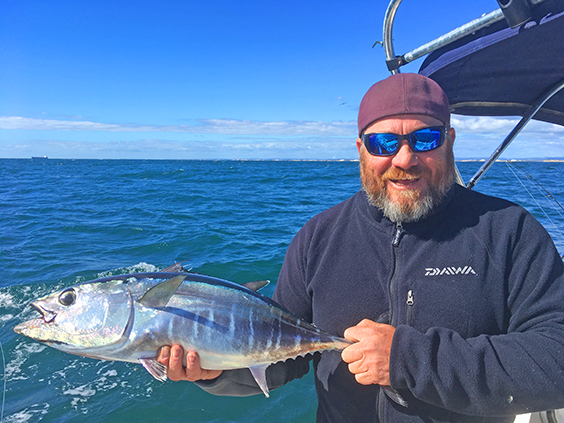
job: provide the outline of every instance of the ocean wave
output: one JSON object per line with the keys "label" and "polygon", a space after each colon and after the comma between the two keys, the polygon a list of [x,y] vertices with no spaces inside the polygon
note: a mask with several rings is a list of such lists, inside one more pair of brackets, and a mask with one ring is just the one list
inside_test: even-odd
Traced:
{"label": "ocean wave", "polygon": [[107,277],[124,274],[137,273],[142,273],[159,272],[161,269],[154,265],[145,262],[141,262],[134,265],[127,267],[114,269],[98,273],[98,278],[102,278]]}
{"label": "ocean wave", "polygon": [[44,416],[48,413],[50,406],[47,402],[43,404],[35,404],[31,406],[7,416],[3,419],[5,423],[26,423],[30,421],[39,421]]}
{"label": "ocean wave", "polygon": [[[7,381],[26,380],[30,378],[30,375],[22,370],[25,364],[30,358],[34,354],[40,353],[47,348],[46,346],[35,342],[31,343],[25,341],[17,344],[13,351],[13,358],[6,364],[5,371],[5,376]],[[30,369],[29,365],[26,370]]]}

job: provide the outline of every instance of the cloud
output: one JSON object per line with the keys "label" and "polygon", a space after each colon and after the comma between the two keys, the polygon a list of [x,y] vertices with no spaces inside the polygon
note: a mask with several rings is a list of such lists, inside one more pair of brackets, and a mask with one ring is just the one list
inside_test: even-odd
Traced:
{"label": "cloud", "polygon": [[[358,156],[355,145],[356,133],[356,122],[284,121],[258,121],[227,119],[200,119],[186,125],[119,124],[66,119],[40,119],[20,117],[0,117],[0,128],[3,132],[0,142],[0,157],[26,157],[40,155],[62,158],[140,158],[219,159],[223,158],[242,159],[353,159]],[[519,119],[513,118],[456,116],[451,121],[457,132],[455,147],[455,158],[487,158],[511,131]],[[538,122],[530,122],[501,157],[508,158],[564,157],[564,127]]]}
{"label": "cloud", "polygon": [[[458,132],[468,134],[481,134],[490,135],[509,134],[514,127],[519,122],[520,118],[516,117],[480,117],[453,115],[451,124]],[[557,133],[564,134],[564,127],[559,125],[532,120],[523,129],[523,133]]]}
{"label": "cloud", "polygon": [[15,130],[69,131],[133,132],[152,132],[175,133],[204,134],[255,135],[283,135],[288,136],[311,135],[338,136],[350,136],[356,133],[356,123],[335,121],[331,122],[299,121],[279,121],[269,122],[231,119],[196,119],[194,125],[157,125],[135,124],[116,124],[95,122],[80,120],[64,120],[42,119],[12,116],[10,117],[0,117],[0,129]]}
{"label": "cloud", "polygon": [[[457,135],[454,147],[455,157],[460,158],[485,158],[490,156],[502,143],[511,132],[519,121],[520,117],[479,117],[452,115],[452,125],[456,130]],[[518,159],[535,158],[564,158],[564,127],[539,121],[531,121],[522,130],[502,154],[501,158],[514,158]]]}
{"label": "cloud", "polygon": [[[339,121],[324,122],[320,121],[259,121],[228,119],[195,119],[193,125],[120,124],[74,120],[39,119],[16,116],[0,117],[0,129],[15,130],[70,131],[123,132],[152,132],[175,133],[204,134],[259,135],[284,135],[288,136],[311,135],[336,136],[350,136],[356,134],[356,122],[352,121],[345,122]],[[469,134],[492,134],[509,133],[520,118],[494,117],[478,117],[453,115],[452,124],[459,132]],[[524,132],[533,133],[564,133],[564,127],[536,121],[532,121],[525,127]]]}

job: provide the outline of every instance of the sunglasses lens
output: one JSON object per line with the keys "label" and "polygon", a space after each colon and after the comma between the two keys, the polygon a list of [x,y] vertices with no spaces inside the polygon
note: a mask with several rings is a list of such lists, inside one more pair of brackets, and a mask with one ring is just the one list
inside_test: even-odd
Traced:
{"label": "sunglasses lens", "polygon": [[367,134],[368,142],[365,141],[365,144],[369,152],[373,155],[391,155],[395,154],[398,146],[398,139],[397,135],[393,134],[381,133],[375,134]]}
{"label": "sunglasses lens", "polygon": [[437,148],[441,146],[444,140],[444,129],[439,127],[433,127],[420,130],[412,133],[410,137],[410,143],[414,151],[419,152],[423,152],[432,150]]}
{"label": "sunglasses lens", "polygon": [[399,144],[399,140],[407,139],[412,150],[416,152],[425,152],[433,150],[441,146],[445,140],[446,134],[446,127],[431,127],[416,131],[406,135],[399,135],[391,133],[375,133],[362,135],[362,139],[369,153],[376,156],[390,156],[396,154]]}

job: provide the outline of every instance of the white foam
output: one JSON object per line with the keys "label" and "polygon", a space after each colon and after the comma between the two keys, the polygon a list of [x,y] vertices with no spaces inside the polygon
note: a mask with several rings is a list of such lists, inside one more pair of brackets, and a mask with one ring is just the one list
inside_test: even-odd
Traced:
{"label": "white foam", "polygon": [[[70,386],[64,389],[62,394],[72,396],[71,407],[78,408],[80,404],[85,404],[88,400],[99,392],[104,392],[112,390],[119,386],[118,380],[112,378],[118,377],[118,372],[113,369],[107,370],[98,378],[85,384],[77,386]],[[104,364],[102,368],[97,373],[99,374],[111,364]]]}
{"label": "white foam", "polygon": [[8,292],[0,292],[0,307],[16,307],[16,303],[14,301],[14,296],[12,295]]}
{"label": "white foam", "polygon": [[86,278],[83,276],[76,276],[74,282],[74,284],[80,284],[84,282],[86,282]]}
{"label": "white foam", "polygon": [[[43,404],[43,409],[31,409],[27,408],[5,417],[4,420],[5,423],[25,423],[31,420],[36,421],[41,420],[41,418],[37,418],[37,415],[46,415],[49,409],[49,403]],[[40,407],[40,404],[35,404],[30,407]]]}
{"label": "white foam", "polygon": [[6,417],[5,421],[11,423],[24,423],[29,421],[33,416],[32,412],[31,414],[27,409],[18,412]]}
{"label": "white foam", "polygon": [[[27,304],[31,298],[35,298],[35,294],[29,291],[28,287],[26,287],[21,290],[22,295],[14,295],[7,290],[0,290],[0,308],[7,308],[24,309]],[[27,293],[34,294],[33,297],[28,296]]]}
{"label": "white foam", "polygon": [[22,373],[22,366],[32,354],[39,353],[46,349],[46,346],[38,343],[21,343],[14,348],[14,358],[6,364],[5,371],[7,381],[8,380],[25,380],[29,377]]}
{"label": "white foam", "polygon": [[76,395],[84,397],[87,397],[95,395],[96,391],[96,390],[91,388],[88,383],[75,388],[68,389],[64,391],[63,392],[64,395]]}
{"label": "white foam", "polygon": [[145,262],[141,262],[137,264],[129,267],[123,268],[119,268],[103,272],[98,273],[98,278],[108,277],[116,275],[134,273],[157,272],[161,270],[154,265]]}
{"label": "white foam", "polygon": [[71,402],[71,406],[75,408],[77,407],[79,403],[83,403],[87,401],[89,397],[90,397],[96,394],[96,390],[91,387],[90,384],[86,384],[77,387],[68,389],[63,391],[63,395],[69,395],[73,396]]}

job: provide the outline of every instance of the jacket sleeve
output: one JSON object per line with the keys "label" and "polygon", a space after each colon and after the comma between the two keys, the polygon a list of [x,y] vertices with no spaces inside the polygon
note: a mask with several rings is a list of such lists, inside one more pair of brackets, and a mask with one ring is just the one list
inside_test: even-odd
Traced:
{"label": "jacket sleeve", "polygon": [[511,250],[506,272],[507,307],[509,314],[506,333],[491,335],[486,334],[467,339],[452,330],[436,327],[422,333],[409,326],[402,325],[397,328],[392,345],[390,369],[392,387],[397,390],[406,389],[416,398],[430,404],[463,414],[478,415],[513,415],[528,412],[564,408],[564,273],[563,264],[549,236],[539,223],[529,216],[518,232],[514,245],[508,246]]}
{"label": "jacket sleeve", "polygon": [[[288,249],[277,284],[274,299],[287,309],[309,321],[311,314],[307,312],[308,306],[307,297],[300,288],[304,286],[300,282],[296,285],[290,282],[302,281],[299,254],[296,247],[301,243],[295,238]],[[246,396],[262,394],[251,373],[248,369],[237,369],[223,372],[219,377],[211,381],[199,381],[195,383],[210,394],[225,396]],[[312,355],[307,356],[276,363],[267,367],[266,376],[269,390],[274,390],[295,379],[303,377],[309,371]],[[281,285],[284,289],[278,289]]]}

